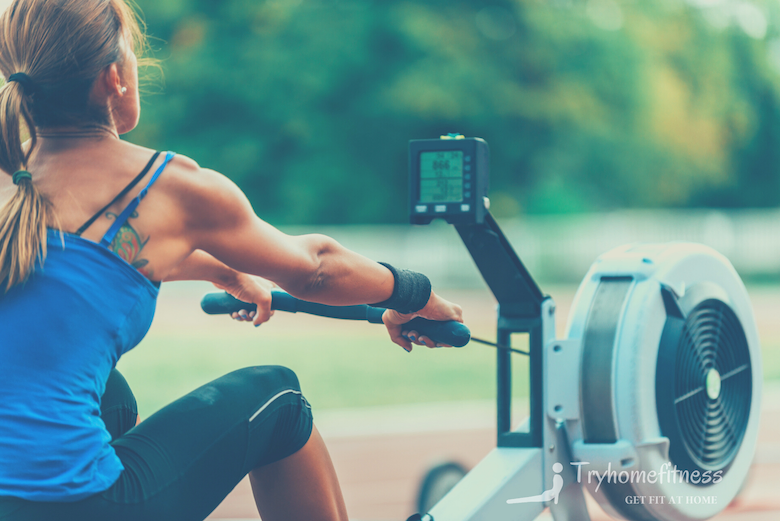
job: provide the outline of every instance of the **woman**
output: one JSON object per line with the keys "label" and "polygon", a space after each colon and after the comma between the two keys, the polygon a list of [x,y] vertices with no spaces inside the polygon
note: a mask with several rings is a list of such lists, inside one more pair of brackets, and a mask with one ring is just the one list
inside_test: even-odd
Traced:
{"label": "woman", "polygon": [[[288,236],[257,218],[241,191],[224,176],[201,167],[186,157],[158,153],[121,141],[118,136],[136,127],[139,115],[137,58],[144,40],[134,15],[123,0],[15,0],[0,19],[0,72],[9,80],[0,90],[0,168],[9,175],[0,176],[0,457],[0,520],[202,520],[247,473],[250,477],[258,509],[264,520],[347,520],[347,516],[333,467],[293,372],[281,367],[255,367],[232,372],[171,404],[136,427],[133,395],[114,367],[120,356],[139,342],[149,327],[160,280],[207,279],[243,300],[257,304],[255,326],[271,318],[269,280],[300,298],[333,305],[376,303],[389,308],[383,318],[393,341],[410,351],[413,343],[433,347],[433,341],[404,330],[403,324],[416,315],[435,320],[461,320],[461,309],[437,296],[424,276],[377,264],[320,235]],[[29,128],[29,140],[23,143],[21,127]]]}

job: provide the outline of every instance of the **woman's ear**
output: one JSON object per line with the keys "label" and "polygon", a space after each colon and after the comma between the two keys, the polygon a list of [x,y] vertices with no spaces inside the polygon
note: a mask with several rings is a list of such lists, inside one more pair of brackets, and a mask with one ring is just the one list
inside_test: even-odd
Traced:
{"label": "woman's ear", "polygon": [[122,83],[120,75],[119,68],[117,63],[113,63],[102,70],[95,84],[95,89],[94,93],[100,96],[110,97],[109,96],[122,94]]}

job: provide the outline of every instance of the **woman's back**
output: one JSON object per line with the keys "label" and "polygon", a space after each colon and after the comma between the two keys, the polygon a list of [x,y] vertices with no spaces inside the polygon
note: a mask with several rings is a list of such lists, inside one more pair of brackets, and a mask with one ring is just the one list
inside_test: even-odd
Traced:
{"label": "woman's back", "polygon": [[0,298],[0,330],[4,332],[0,350],[0,496],[10,495],[31,500],[49,501],[78,499],[102,491],[117,479],[123,467],[109,445],[111,439],[100,416],[100,403],[109,373],[121,355],[139,343],[151,325],[158,288],[115,254],[93,242],[51,230],[48,235],[49,254],[43,269],[37,269],[24,284],[15,286]]}
{"label": "woman's back", "polygon": [[[55,225],[66,232],[74,233],[136,178],[153,155],[154,151],[122,141],[104,131],[97,130],[89,137],[61,137],[43,132],[27,167],[38,189],[51,202],[55,219],[49,225]],[[126,232],[131,234],[118,237],[111,249],[151,280],[162,280],[167,272],[187,255],[183,248],[176,248],[184,229],[175,194],[170,193],[179,189],[183,177],[194,170],[192,161],[176,157],[171,163],[128,222]],[[160,156],[137,185],[103,212],[81,235],[84,239],[99,242],[116,217],[137,194],[164,159]],[[10,175],[0,175],[0,208],[17,192]]]}
{"label": "woman's back", "polygon": [[[85,186],[101,184],[87,166],[75,171],[64,156],[48,163],[58,167],[58,172],[41,169],[44,188],[92,200],[63,213],[65,231],[50,229],[47,235],[47,257],[43,265],[39,262],[27,280],[0,296],[0,329],[7,332],[0,348],[0,438],[0,494],[41,501],[74,500],[100,492],[115,481],[124,467],[109,444],[111,438],[102,420],[100,398],[104,393],[109,374],[123,354],[136,346],[147,332],[153,318],[158,287],[135,268],[148,268],[147,260],[140,257],[147,243],[127,220],[136,215],[139,203],[148,195],[174,154],[154,154],[130,183],[80,227],[68,223],[84,209],[97,204]],[[110,229],[94,241],[76,235],[94,228],[103,228],[107,219]],[[64,187],[61,181],[66,174],[77,180]],[[47,315],[44,323],[40,319],[41,309]],[[49,198],[63,204],[62,197]],[[104,165],[105,171],[111,171],[111,165]]]}
{"label": "woman's back", "polygon": [[[76,499],[101,491],[115,481],[123,467],[109,444],[111,439],[100,416],[100,402],[109,373],[123,354],[137,345],[146,333],[153,318],[158,287],[136,268],[152,273],[145,249],[149,242],[148,229],[160,238],[162,226],[155,226],[156,219],[145,219],[148,223],[141,232],[138,207],[145,211],[163,203],[165,197],[150,195],[174,154],[156,154],[97,134],[97,138],[40,138],[43,142],[32,162],[41,193],[49,200],[63,230],[50,229],[47,236],[48,253],[43,265],[39,262],[27,280],[0,295],[0,330],[5,331],[0,353],[0,494],[45,501]],[[127,208],[143,192],[144,205]],[[106,194],[106,187],[119,193]],[[138,168],[135,159],[146,164]],[[83,217],[97,207],[96,213]]]}

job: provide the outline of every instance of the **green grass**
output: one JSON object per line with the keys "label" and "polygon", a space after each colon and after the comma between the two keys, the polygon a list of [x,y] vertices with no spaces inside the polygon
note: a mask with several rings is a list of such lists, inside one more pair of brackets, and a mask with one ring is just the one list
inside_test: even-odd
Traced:
{"label": "green grass", "polygon": [[[318,409],[446,401],[495,399],[495,350],[475,343],[460,349],[431,349],[416,347],[411,354],[390,342],[383,327],[337,321],[302,315],[277,314],[272,321],[257,330],[246,324],[236,324],[225,317],[207,317],[196,304],[202,292],[200,285],[190,289],[185,287],[161,295],[161,304],[155,324],[143,343],[120,360],[119,368],[127,378],[137,397],[142,415],[146,416],[195,388],[230,371],[246,366],[275,364],[289,367],[297,373],[307,399]],[[780,330],[767,322],[761,332],[764,380],[780,380]],[[519,398],[528,395],[527,358],[513,354],[514,395]],[[476,335],[490,337],[495,322],[488,316],[474,321],[475,313],[470,310],[470,323]],[[512,339],[516,347],[525,348],[522,336]]]}
{"label": "green grass", "polygon": [[777,339],[773,339],[768,341],[762,341],[762,365],[764,381],[780,380],[780,341]]}
{"label": "green grass", "polygon": [[[377,328],[377,334],[338,335],[334,332],[291,331],[283,335],[246,331],[232,333],[228,336],[185,331],[150,334],[143,344],[121,359],[119,367],[132,386],[144,417],[196,387],[232,370],[251,365],[283,365],[295,370],[308,400],[318,409],[426,402],[489,399],[495,397],[495,351],[472,343],[464,349],[428,349],[417,347],[410,355],[384,337],[383,328]],[[776,342],[762,347],[764,380],[780,380],[780,351]],[[515,396],[527,396],[526,364],[523,357],[514,356]]]}
{"label": "green grass", "polygon": [[133,388],[143,415],[148,414],[198,386],[237,368],[253,365],[284,365],[296,371],[308,400],[317,408],[334,408],[451,400],[489,399],[495,396],[495,353],[492,349],[472,346],[464,349],[429,349],[417,347],[410,354],[386,339],[383,328],[377,328],[377,334],[360,334],[341,337],[334,333],[291,331],[284,335],[264,335],[259,332],[234,333],[227,337],[221,335],[185,332],[152,334],[137,348],[123,357],[118,366]]}

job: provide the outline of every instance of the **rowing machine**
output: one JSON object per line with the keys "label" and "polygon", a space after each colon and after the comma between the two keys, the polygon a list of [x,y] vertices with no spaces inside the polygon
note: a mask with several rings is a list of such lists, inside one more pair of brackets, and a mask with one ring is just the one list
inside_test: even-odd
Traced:
{"label": "rowing machine", "polygon": [[424,521],[494,521],[535,519],[548,505],[556,521],[589,520],[583,489],[588,490],[610,516],[632,520],[694,521],[710,518],[726,508],[742,487],[755,451],[761,394],[761,360],[756,326],[746,288],[727,259],[707,246],[684,243],[623,246],[598,257],[579,287],[563,340],[555,337],[555,304],[542,293],[488,211],[489,150],[482,139],[450,135],[438,140],[410,141],[410,222],[423,225],[438,217],[454,225],[498,303],[497,345],[510,346],[513,333],[529,335],[530,416],[527,430],[511,430],[511,351],[497,350],[497,447],[425,514],[413,516]]}

